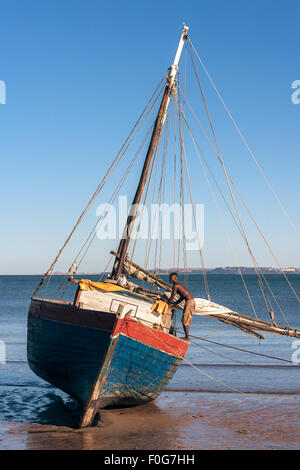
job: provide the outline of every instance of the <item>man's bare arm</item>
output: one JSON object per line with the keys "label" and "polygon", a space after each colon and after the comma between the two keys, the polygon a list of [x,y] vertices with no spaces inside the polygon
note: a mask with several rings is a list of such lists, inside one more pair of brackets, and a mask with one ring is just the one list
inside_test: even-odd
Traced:
{"label": "man's bare arm", "polygon": [[177,291],[177,285],[174,285],[172,291],[170,299],[169,297],[168,305],[172,304],[172,303]]}

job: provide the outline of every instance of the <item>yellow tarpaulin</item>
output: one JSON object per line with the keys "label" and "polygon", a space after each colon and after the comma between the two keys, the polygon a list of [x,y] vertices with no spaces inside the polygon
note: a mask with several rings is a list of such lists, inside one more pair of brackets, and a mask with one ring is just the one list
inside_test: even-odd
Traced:
{"label": "yellow tarpaulin", "polygon": [[80,290],[88,291],[89,290],[95,290],[99,289],[106,292],[121,292],[119,291],[125,292],[129,295],[139,298],[141,298],[151,302],[151,299],[145,295],[139,293],[133,292],[116,284],[113,284],[101,282],[96,282],[86,279],[81,279],[79,283],[79,286]]}
{"label": "yellow tarpaulin", "polygon": [[127,290],[118,285],[101,282],[96,282],[86,279],[81,279],[79,283],[79,287],[80,289],[85,291],[89,290],[93,290],[100,289],[108,292],[119,291],[125,291]]}

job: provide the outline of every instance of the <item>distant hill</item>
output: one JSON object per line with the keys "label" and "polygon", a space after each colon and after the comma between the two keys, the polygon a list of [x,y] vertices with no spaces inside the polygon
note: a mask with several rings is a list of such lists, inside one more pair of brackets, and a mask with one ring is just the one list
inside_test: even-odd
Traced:
{"label": "distant hill", "polygon": [[[240,274],[241,271],[243,275],[244,274],[255,274],[255,269],[252,267],[245,267],[225,266],[227,267],[206,268],[205,271],[208,274]],[[267,274],[280,274],[281,272],[279,268],[269,267],[260,267],[260,272]],[[182,268],[178,268],[176,272],[188,272],[194,274],[202,273],[202,268],[188,268],[185,270]],[[300,274],[300,268],[290,267],[281,269],[286,273],[296,274]],[[168,274],[174,270],[173,268],[165,268],[160,270],[161,274]],[[149,271],[154,272],[154,269]]]}
{"label": "distant hill", "polygon": [[[205,271],[208,275],[211,274],[240,274],[240,270],[244,274],[255,274],[255,269],[252,267],[243,267],[228,266],[224,267],[206,268]],[[260,267],[260,272],[267,274],[280,274],[281,272],[279,268],[269,267]],[[201,274],[203,269],[199,268],[187,268],[186,270],[182,268],[178,268],[177,271],[178,273],[187,272],[193,274]],[[159,275],[166,275],[175,270],[172,268],[163,268],[159,270],[149,269],[149,272],[155,272]],[[300,268],[290,267],[282,268],[283,271],[288,274],[300,274]],[[82,272],[76,274],[76,277],[81,276],[94,276],[102,274],[100,273],[86,273]],[[61,272],[54,272],[53,275],[65,275],[65,273]]]}
{"label": "distant hill", "polygon": [[[255,274],[255,270],[254,267],[218,267],[207,271],[207,274],[238,274],[242,271],[242,274]],[[282,271],[278,268],[270,267],[260,267],[260,272],[261,272],[265,274],[280,274],[283,270],[286,273],[300,274],[300,268],[296,268],[292,267],[288,268],[282,268]]]}

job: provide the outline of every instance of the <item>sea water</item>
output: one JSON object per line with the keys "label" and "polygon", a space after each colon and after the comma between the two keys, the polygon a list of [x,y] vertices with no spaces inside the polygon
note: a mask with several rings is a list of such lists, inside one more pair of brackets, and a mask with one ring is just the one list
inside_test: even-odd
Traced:
{"label": "sea water", "polygon": [[[237,392],[263,394],[300,394],[300,367],[297,363],[300,359],[300,340],[283,336],[267,334],[265,340],[258,339],[235,328],[208,317],[194,317],[190,330],[192,339],[186,358],[167,387],[168,390],[193,392],[226,393]],[[39,422],[50,422],[52,413],[59,413],[60,408],[73,407],[72,401],[63,393],[36,376],[28,366],[26,356],[26,337],[27,315],[31,296],[41,276],[12,276],[0,276],[0,421]],[[212,301],[228,307],[235,311],[270,321],[257,279],[255,275],[244,275],[255,308],[253,312],[240,275],[209,275],[208,280]],[[273,305],[277,324],[300,329],[300,305],[282,275],[266,275],[269,296]],[[186,281],[194,297],[205,297],[202,274],[188,274]],[[63,276],[53,276],[47,294],[51,297],[62,283]],[[300,275],[289,275],[289,279],[296,292],[300,294]],[[181,312],[177,312],[176,325],[179,329],[178,335],[181,336]],[[74,295],[75,286],[71,286],[66,294],[71,299]],[[255,355],[238,350],[243,349],[261,354]],[[280,361],[266,356],[271,356],[291,362]],[[237,349],[226,348],[222,345],[227,345]],[[95,281],[99,277],[89,277]]]}

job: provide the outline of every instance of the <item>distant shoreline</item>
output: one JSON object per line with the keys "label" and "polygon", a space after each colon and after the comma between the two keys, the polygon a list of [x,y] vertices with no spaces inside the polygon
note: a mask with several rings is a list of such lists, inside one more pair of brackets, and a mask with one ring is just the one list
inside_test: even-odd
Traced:
{"label": "distant shoreline", "polygon": [[[256,274],[254,267],[236,267],[228,266],[226,267],[207,268],[204,270],[207,275],[218,274],[227,275],[234,274],[238,275],[243,274]],[[266,267],[259,267],[260,273],[267,274],[272,274],[277,275],[282,274],[283,271],[286,274],[300,274],[300,268],[291,267],[279,269],[280,268]],[[180,274],[184,273],[193,274],[202,274],[203,270],[200,268],[190,268],[184,269],[179,267],[176,271]],[[168,275],[169,273],[174,271],[174,268],[163,268],[159,270],[149,269],[149,272],[155,272],[159,275]],[[34,274],[0,274],[0,276],[43,276],[43,273],[36,273]],[[75,275],[78,276],[97,276],[102,274],[102,272],[94,273],[89,273],[82,272]],[[55,272],[51,275],[58,276],[64,276],[67,274],[63,272]],[[105,274],[109,274],[108,272]]]}

